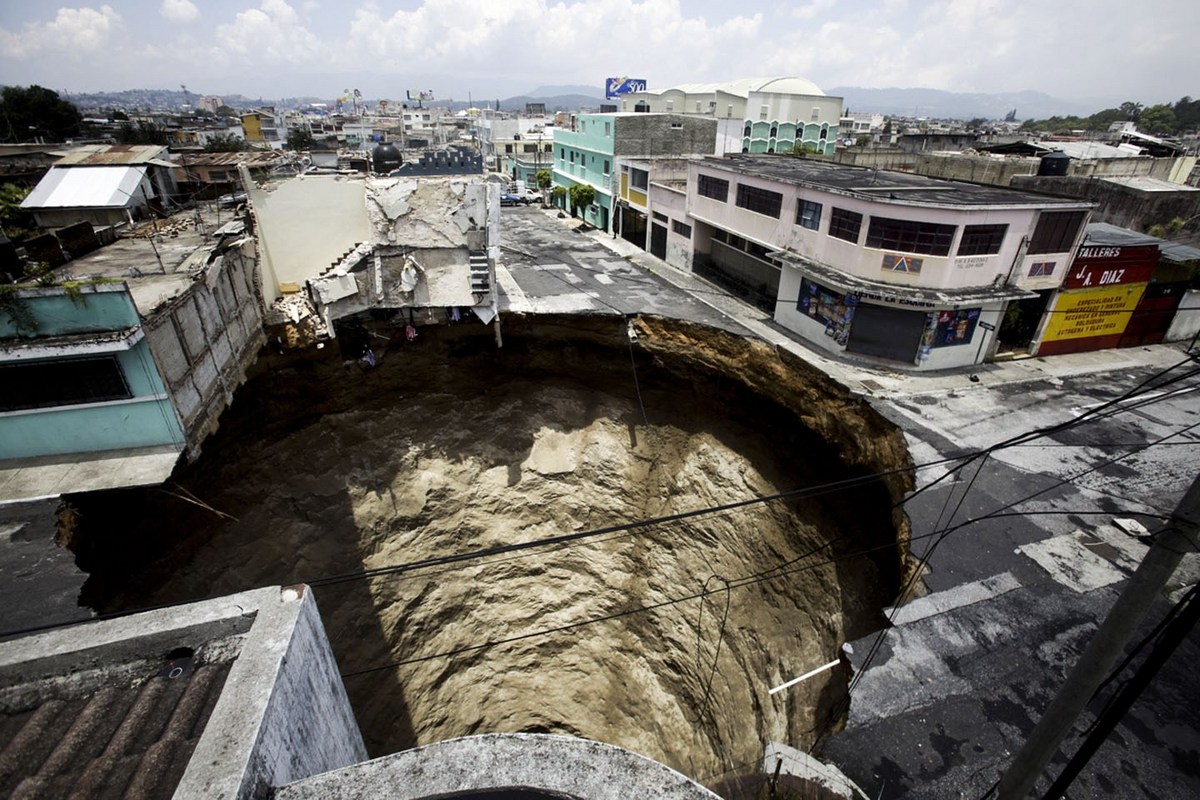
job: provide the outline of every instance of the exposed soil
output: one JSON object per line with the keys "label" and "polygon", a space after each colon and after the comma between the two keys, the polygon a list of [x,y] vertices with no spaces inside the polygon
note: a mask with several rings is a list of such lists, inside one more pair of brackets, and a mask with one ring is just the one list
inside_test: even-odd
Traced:
{"label": "exposed soil", "polygon": [[214,596],[264,585],[314,581],[319,607],[372,755],[477,732],[565,732],[626,746],[705,781],[756,759],[768,738],[805,747],[828,725],[848,676],[839,668],[772,697],[767,689],[837,657],[840,645],[881,623],[880,608],[894,599],[906,558],[906,522],[892,506],[909,486],[906,472],[733,510],[392,575],[323,584],[330,576],[649,519],[903,468],[910,464],[901,434],[861,402],[801,362],[723,332],[674,321],[640,319],[632,348],[619,317],[505,318],[503,350],[497,351],[490,329],[476,323],[424,329],[414,344],[382,322],[372,334],[378,366],[344,363],[335,346],[298,355],[265,354],[197,463],[180,469],[169,488],[75,497],[74,548],[90,577],[83,600],[105,611]]}

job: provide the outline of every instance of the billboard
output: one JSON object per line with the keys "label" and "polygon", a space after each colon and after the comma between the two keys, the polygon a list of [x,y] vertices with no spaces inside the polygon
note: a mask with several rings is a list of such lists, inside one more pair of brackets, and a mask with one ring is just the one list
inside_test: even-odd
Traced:
{"label": "billboard", "polygon": [[647,83],[646,79],[640,79],[625,77],[611,77],[606,79],[605,95],[606,99],[613,99],[625,94],[636,92],[646,91]]}
{"label": "billboard", "polygon": [[407,99],[425,102],[434,100],[434,93],[432,89],[424,90],[411,89],[407,91]]}

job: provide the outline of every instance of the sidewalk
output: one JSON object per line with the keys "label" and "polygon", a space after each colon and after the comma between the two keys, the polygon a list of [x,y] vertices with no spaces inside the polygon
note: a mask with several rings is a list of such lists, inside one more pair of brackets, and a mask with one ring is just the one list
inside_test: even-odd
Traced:
{"label": "sidewalk", "polygon": [[580,232],[607,249],[692,295],[698,300],[750,330],[765,342],[787,351],[811,364],[840,382],[856,394],[881,399],[927,394],[940,394],[1031,382],[1057,383],[1066,378],[1088,374],[1147,368],[1164,370],[1186,359],[1185,342],[1022,359],[933,372],[909,372],[854,360],[833,358],[812,348],[796,335],[784,330],[759,309],[725,292],[714,284],[670,265],[627,241],[594,229]]}

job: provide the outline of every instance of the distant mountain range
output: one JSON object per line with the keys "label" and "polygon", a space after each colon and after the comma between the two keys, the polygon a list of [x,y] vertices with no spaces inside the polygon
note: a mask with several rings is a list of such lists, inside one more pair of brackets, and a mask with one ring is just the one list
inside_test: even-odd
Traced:
{"label": "distant mountain range", "polygon": [[825,90],[828,95],[843,97],[846,111],[877,113],[888,115],[966,120],[978,117],[990,120],[1002,118],[1015,108],[1018,120],[1041,119],[1053,116],[1077,115],[1087,116],[1103,109],[1092,103],[1062,100],[1037,91],[1025,91],[1005,93],[959,93],[933,89],[907,88],[874,89],[855,87],[834,87]]}

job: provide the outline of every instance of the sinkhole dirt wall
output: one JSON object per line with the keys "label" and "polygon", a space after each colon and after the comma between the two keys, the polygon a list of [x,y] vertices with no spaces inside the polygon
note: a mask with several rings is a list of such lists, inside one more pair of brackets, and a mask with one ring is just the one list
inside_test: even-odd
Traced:
{"label": "sinkhole dirt wall", "polygon": [[[562,732],[619,744],[705,780],[755,761],[769,738],[804,747],[831,723],[848,676],[838,669],[771,697],[768,688],[836,658],[841,644],[882,624],[881,607],[894,600],[906,561],[907,522],[894,505],[910,487],[903,436],[864,403],[801,361],[731,334],[678,321],[639,317],[633,344],[620,317],[507,317],[502,350],[479,323],[424,329],[414,343],[383,322],[366,324],[378,365],[344,362],[334,346],[297,355],[264,354],[197,463],[183,466],[164,488],[72,497],[63,530],[90,576],[83,600],[102,611],[218,595],[264,585],[310,581],[372,755],[457,736],[487,732]],[[816,486],[783,499],[520,551],[363,579],[356,572],[665,516]]]}

